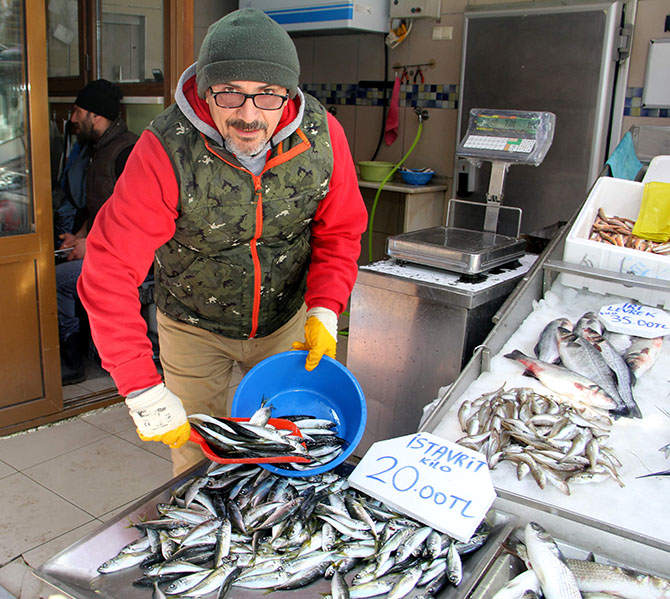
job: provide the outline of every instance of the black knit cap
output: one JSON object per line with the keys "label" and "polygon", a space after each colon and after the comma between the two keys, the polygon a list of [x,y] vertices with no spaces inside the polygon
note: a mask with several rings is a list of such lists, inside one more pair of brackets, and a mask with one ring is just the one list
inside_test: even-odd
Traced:
{"label": "black knit cap", "polygon": [[213,85],[235,81],[254,81],[276,85],[287,88],[291,97],[295,96],[297,90],[300,68],[296,48],[288,33],[276,22],[259,9],[243,8],[225,16],[210,26],[202,44],[196,66],[196,80],[199,97],[204,98],[208,88]]}
{"label": "black knit cap", "polygon": [[120,101],[123,96],[121,89],[115,84],[103,79],[100,79],[89,82],[79,93],[74,104],[84,109],[114,121],[118,117],[120,110]]}

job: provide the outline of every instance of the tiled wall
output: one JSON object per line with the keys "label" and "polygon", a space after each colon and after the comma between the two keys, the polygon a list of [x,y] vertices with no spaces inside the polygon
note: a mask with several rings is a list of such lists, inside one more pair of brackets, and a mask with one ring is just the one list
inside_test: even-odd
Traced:
{"label": "tiled wall", "polygon": [[[388,105],[391,95],[391,89],[360,87],[356,84],[306,83],[300,86],[303,90],[320,100],[324,105],[381,106]],[[439,108],[454,109],[458,107],[458,85],[424,84],[408,85],[404,84],[400,86],[399,107]]]}
{"label": "tiled wall", "polygon": [[[415,105],[427,109],[430,117],[424,124],[421,140],[409,160],[411,167],[431,167],[441,176],[452,177],[456,131],[464,16],[464,12],[472,5],[495,4],[497,0],[450,0],[442,3],[442,14],[439,22],[433,19],[417,19],[406,41],[388,52],[385,72],[383,37],[379,35],[361,34],[295,37],[302,66],[301,83],[303,89],[320,99],[327,107],[334,109],[347,134],[355,160],[370,160],[377,147],[383,125],[381,108],[391,93],[390,89],[362,88],[357,85],[362,80],[392,80],[397,72],[393,65],[424,63],[432,58],[436,66],[422,70],[427,80],[424,85],[408,84],[402,86],[400,98],[400,124],[398,140],[390,148],[381,143],[375,158],[379,160],[398,161],[414,142],[418,122],[412,110]],[[649,40],[670,36],[663,28],[666,14],[670,13],[667,0],[638,0],[631,53],[622,134],[633,124],[648,124],[670,126],[670,110],[642,108],[641,101]],[[435,26],[454,28],[452,40],[432,40],[432,33]],[[578,90],[566,89],[565,94],[576,94]]]}
{"label": "tiled wall", "polygon": [[[390,89],[360,87],[356,84],[310,83],[303,83],[301,88],[321,101],[326,106],[337,105],[364,106],[381,106],[388,105],[391,94]],[[455,84],[439,84],[407,85],[403,84],[400,89],[399,106],[404,107],[436,108],[457,109],[459,86]],[[642,101],[644,87],[628,87],[626,93],[624,112],[624,116],[670,118],[670,108],[651,108],[643,106]]]}
{"label": "tiled wall", "polygon": [[[638,87],[628,87],[626,94],[624,112],[624,116],[641,117],[647,117],[670,118],[670,109],[666,108],[647,108],[642,105],[643,92],[644,88]],[[670,73],[670,64],[668,68]],[[669,121],[668,126],[670,125]]]}

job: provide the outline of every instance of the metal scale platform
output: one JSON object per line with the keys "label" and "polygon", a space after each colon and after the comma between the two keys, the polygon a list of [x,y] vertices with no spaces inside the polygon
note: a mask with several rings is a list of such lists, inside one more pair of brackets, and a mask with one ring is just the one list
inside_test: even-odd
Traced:
{"label": "metal scale platform", "polygon": [[[450,199],[446,226],[429,228],[389,237],[387,241],[387,253],[392,259],[474,276],[517,260],[524,255],[525,241],[519,238],[521,209],[502,206],[503,191],[506,174],[510,165],[540,165],[553,141],[555,118],[554,113],[487,109],[471,109],[467,133],[458,146],[456,154],[478,166],[484,161],[490,161],[492,165],[486,203]],[[477,228],[472,223],[478,221],[481,225]],[[463,218],[466,211],[471,215]]]}

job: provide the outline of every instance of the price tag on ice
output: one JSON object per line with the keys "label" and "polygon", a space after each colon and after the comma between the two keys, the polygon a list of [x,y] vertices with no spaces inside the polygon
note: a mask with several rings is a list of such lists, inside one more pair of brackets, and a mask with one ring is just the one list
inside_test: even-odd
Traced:
{"label": "price tag on ice", "polygon": [[418,433],[374,443],[348,478],[350,485],[384,502],[390,506],[438,530],[464,542],[470,538],[487,513],[495,498],[495,494],[485,456],[480,453],[428,433]]}
{"label": "price tag on ice", "polygon": [[627,302],[602,307],[599,312],[599,316],[608,331],[648,338],[658,337],[670,334],[670,314],[662,310]]}

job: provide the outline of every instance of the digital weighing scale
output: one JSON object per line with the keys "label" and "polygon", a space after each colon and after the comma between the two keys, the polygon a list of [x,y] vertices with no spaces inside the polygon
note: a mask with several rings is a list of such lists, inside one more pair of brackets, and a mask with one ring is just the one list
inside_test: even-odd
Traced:
{"label": "digital weighing scale", "polygon": [[[553,141],[555,114],[548,112],[483,109],[471,109],[467,131],[457,148],[457,155],[478,166],[484,161],[492,162],[491,175],[485,203],[450,199],[446,226],[420,230],[389,237],[387,241],[387,254],[394,259],[470,275],[476,275],[516,260],[524,255],[525,241],[518,238],[520,229],[521,209],[502,207],[503,190],[506,173],[510,165],[540,165]],[[466,207],[471,210],[480,211],[483,224],[479,229],[454,225],[457,221],[457,211]],[[513,235],[499,233],[501,222],[510,218],[514,221],[511,226],[506,222],[506,229],[514,231]]]}

